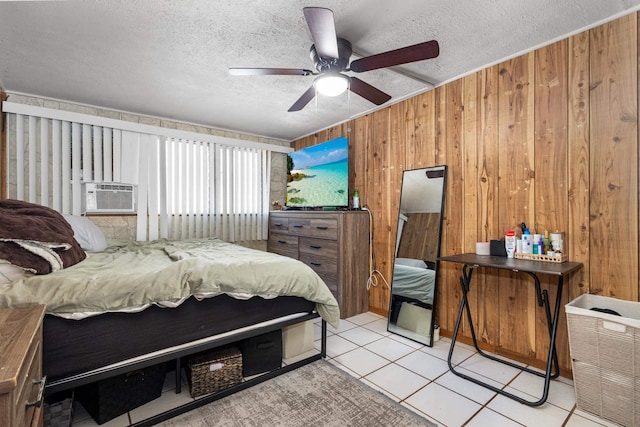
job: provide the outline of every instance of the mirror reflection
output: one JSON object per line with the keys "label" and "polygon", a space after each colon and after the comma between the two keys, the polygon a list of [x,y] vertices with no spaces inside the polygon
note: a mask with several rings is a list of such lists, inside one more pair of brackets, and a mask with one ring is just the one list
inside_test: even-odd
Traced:
{"label": "mirror reflection", "polygon": [[446,165],[426,168],[403,171],[392,281],[388,325],[389,331],[429,346],[433,346],[433,336],[437,270],[440,247],[446,173]]}

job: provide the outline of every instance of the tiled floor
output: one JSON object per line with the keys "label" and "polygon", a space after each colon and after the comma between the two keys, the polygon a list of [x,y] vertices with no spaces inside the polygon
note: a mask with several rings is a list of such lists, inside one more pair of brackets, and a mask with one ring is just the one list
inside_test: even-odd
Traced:
{"label": "tiled floor", "polygon": [[[429,348],[386,331],[386,318],[372,313],[364,313],[342,321],[338,330],[328,327],[327,360],[406,407],[442,426],[602,426],[616,426],[576,409],[572,382],[564,378],[552,381],[547,403],[535,408],[523,405],[449,373],[447,362],[450,341],[444,338]],[[471,347],[457,343],[453,361],[460,371],[472,376],[477,376],[499,387],[531,400],[539,398],[542,388],[542,378],[479,357]],[[179,395],[172,392],[174,387],[169,375],[162,397],[102,425],[108,427],[125,426],[190,400],[188,388]],[[73,426],[96,426],[81,405],[77,404]],[[318,322],[315,326],[316,348],[319,348],[320,327]]]}

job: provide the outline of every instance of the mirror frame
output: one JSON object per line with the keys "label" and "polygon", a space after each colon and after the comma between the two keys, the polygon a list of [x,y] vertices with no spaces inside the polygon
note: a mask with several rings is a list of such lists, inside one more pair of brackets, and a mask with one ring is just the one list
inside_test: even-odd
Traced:
{"label": "mirror frame", "polygon": [[[436,321],[437,298],[439,277],[439,261],[443,229],[443,220],[445,208],[445,199],[447,184],[447,165],[436,166],[404,170],[402,180],[400,196],[400,202],[398,208],[398,220],[396,230],[396,238],[394,242],[395,249],[394,252],[388,316],[387,331],[428,346],[432,347],[434,343],[434,328]],[[402,201],[405,196],[405,177],[407,172],[414,172],[423,170],[427,176],[435,174],[437,178],[442,178],[442,182],[440,204],[440,213],[438,221],[437,243],[435,249],[434,270],[433,297],[431,307],[431,323],[428,325],[429,333],[428,337],[424,336],[425,340],[416,339],[415,335],[420,335],[416,332],[404,335],[400,333],[403,328],[399,328],[392,320],[392,311],[394,310],[393,275],[395,268],[401,236],[399,232]],[[415,299],[416,303],[423,304],[422,301]]]}

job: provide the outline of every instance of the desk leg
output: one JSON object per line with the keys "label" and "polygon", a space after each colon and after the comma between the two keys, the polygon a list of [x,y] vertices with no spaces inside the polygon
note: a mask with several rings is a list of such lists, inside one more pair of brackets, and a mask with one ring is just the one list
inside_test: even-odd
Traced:
{"label": "desk leg", "polygon": [[[550,336],[550,344],[546,371],[542,373],[493,356],[482,351],[478,345],[472,320],[472,316],[467,296],[474,266],[464,264],[460,281],[462,292],[462,297],[451,342],[447,361],[450,371],[456,375],[528,406],[539,406],[547,400],[549,387],[551,378],[556,378],[559,374],[557,355],[555,344],[558,316],[560,311],[563,277],[559,277],[558,287],[553,320],[551,316],[547,291],[540,291],[540,283],[538,277],[533,273],[529,273],[535,281],[539,305],[545,307]],[[480,355],[492,360],[544,378],[545,379],[542,397],[536,401],[530,401],[469,376],[456,371],[451,361],[463,313],[466,309],[470,330],[474,346]],[[554,366],[556,371],[552,376],[551,371]]]}

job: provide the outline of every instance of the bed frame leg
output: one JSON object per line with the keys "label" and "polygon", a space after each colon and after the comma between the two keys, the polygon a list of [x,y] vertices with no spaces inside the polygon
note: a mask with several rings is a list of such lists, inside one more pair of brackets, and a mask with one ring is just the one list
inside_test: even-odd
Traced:
{"label": "bed frame leg", "polygon": [[327,328],[327,322],[323,319],[321,322],[321,356],[322,358],[326,358],[326,354]]}
{"label": "bed frame leg", "polygon": [[180,394],[181,392],[181,377],[182,379],[181,372],[181,358],[177,358],[175,361],[175,376],[176,394]]}

